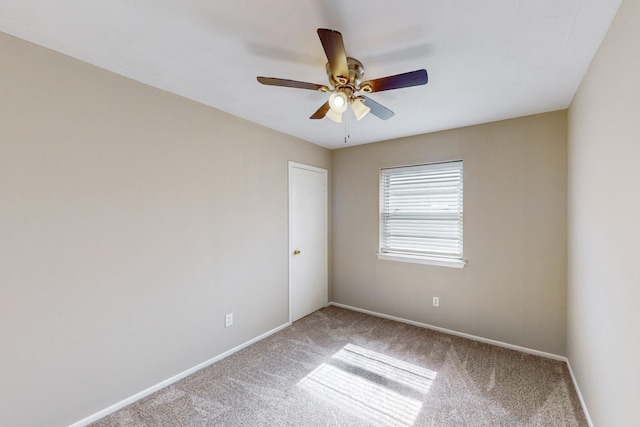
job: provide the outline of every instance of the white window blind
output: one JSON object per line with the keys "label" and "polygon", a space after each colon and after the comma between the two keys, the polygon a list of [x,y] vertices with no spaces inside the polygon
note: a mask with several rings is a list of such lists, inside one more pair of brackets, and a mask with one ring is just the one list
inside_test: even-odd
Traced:
{"label": "white window blind", "polygon": [[462,261],[463,253],[463,164],[461,160],[451,162],[382,169],[380,176],[381,209],[380,230],[380,255],[396,255],[412,258],[436,258]]}

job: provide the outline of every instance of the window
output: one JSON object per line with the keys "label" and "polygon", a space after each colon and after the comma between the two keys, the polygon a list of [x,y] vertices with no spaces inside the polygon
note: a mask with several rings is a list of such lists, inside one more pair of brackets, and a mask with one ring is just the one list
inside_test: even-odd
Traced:
{"label": "window", "polygon": [[385,259],[456,267],[461,268],[467,263],[463,259],[463,161],[453,161],[450,162],[382,169],[380,175],[380,245],[378,258]]}

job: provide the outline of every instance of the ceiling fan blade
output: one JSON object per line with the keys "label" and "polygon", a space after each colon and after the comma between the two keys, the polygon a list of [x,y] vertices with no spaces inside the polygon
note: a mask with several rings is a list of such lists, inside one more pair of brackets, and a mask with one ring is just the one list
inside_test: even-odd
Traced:
{"label": "ceiling fan blade", "polygon": [[324,118],[326,114],[329,111],[330,107],[329,102],[327,101],[309,118],[312,119],[320,119]]}
{"label": "ceiling fan blade", "polygon": [[383,91],[427,84],[428,80],[427,71],[424,69],[414,71],[372,80],[366,81],[360,84],[359,90],[366,93]]}
{"label": "ceiling fan blade", "polygon": [[312,83],[291,80],[278,78],[268,77],[262,77],[257,77],[258,82],[268,85],[297,88],[302,89],[316,90],[324,92],[328,92],[332,90],[326,86]]}
{"label": "ceiling fan blade", "polygon": [[383,120],[387,120],[395,115],[395,113],[382,105],[365,96],[360,96],[363,100],[365,105],[370,108],[370,113],[374,115]]}
{"label": "ceiling fan blade", "polygon": [[333,76],[339,84],[346,84],[349,80],[349,70],[342,36],[340,32],[333,30],[319,28],[317,32],[322,44],[329,63],[330,68]]}

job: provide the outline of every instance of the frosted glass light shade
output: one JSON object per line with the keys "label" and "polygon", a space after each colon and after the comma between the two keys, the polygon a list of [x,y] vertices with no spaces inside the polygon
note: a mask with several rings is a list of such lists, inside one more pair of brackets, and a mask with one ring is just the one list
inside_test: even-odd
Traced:
{"label": "frosted glass light shade", "polygon": [[354,99],[351,105],[355,116],[358,121],[360,120],[370,112],[370,108],[364,104],[363,100],[361,98],[357,98],[355,99]]}
{"label": "frosted glass light shade", "polygon": [[334,111],[334,110],[330,108],[327,112],[325,116],[334,121],[334,122],[341,123],[342,119],[342,113],[338,113]]}
{"label": "frosted glass light shade", "polygon": [[330,95],[329,100],[330,109],[337,113],[342,113],[347,110],[348,106],[348,100],[347,95],[341,92],[337,92]]}

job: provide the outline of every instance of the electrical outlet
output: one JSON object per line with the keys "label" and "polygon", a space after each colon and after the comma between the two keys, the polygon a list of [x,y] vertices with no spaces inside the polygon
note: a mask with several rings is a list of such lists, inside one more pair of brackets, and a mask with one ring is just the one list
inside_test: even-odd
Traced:
{"label": "electrical outlet", "polygon": [[225,327],[229,327],[233,325],[233,315],[232,313],[225,315]]}
{"label": "electrical outlet", "polygon": [[439,297],[433,297],[433,306],[435,307],[439,307]]}

